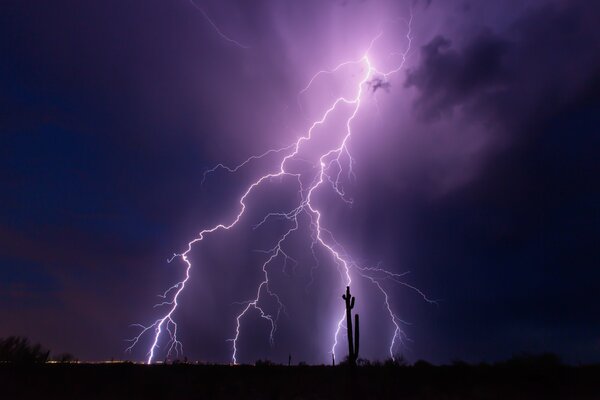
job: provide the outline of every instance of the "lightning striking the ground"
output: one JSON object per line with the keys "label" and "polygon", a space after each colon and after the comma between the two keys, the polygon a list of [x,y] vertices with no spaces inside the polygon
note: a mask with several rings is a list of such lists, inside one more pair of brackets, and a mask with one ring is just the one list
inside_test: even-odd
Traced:
{"label": "lightning striking the ground", "polygon": [[[318,206],[314,198],[318,191],[329,187],[346,203],[352,204],[352,199],[347,196],[343,183],[345,177],[354,178],[352,166],[355,162],[350,152],[349,144],[353,134],[352,126],[359,114],[368,93],[374,94],[379,88],[388,89],[390,77],[403,69],[411,48],[411,34],[412,14],[406,22],[406,43],[402,52],[390,53],[389,57],[398,57],[399,61],[392,69],[384,71],[377,69],[370,55],[371,50],[383,34],[382,30],[374,37],[360,58],[340,63],[332,69],[317,72],[298,94],[298,103],[317,81],[349,67],[359,69],[360,73],[351,96],[341,96],[334,99],[321,113],[304,134],[288,146],[268,150],[259,155],[251,156],[233,168],[221,163],[204,173],[202,181],[219,168],[233,174],[253,161],[272,155],[280,156],[280,162],[273,170],[258,177],[243,192],[238,201],[238,210],[229,220],[203,230],[187,244],[185,251],[175,255],[168,261],[181,260],[185,268],[184,278],[170,287],[160,296],[162,301],[154,306],[163,311],[162,316],[149,325],[134,324],[140,331],[131,341],[128,351],[138,344],[142,338],[149,335],[151,342],[147,355],[147,363],[154,362],[161,343],[167,343],[164,353],[167,357],[181,355],[183,347],[177,335],[178,327],[174,317],[179,305],[180,298],[189,282],[193,264],[188,257],[193,248],[213,232],[230,230],[237,225],[249,206],[248,201],[250,195],[275,178],[289,178],[298,185],[297,204],[289,211],[268,213],[252,228],[256,230],[273,219],[290,221],[290,225],[270,249],[264,251],[266,259],[262,265],[263,278],[256,288],[254,298],[238,304],[244,306],[235,318],[235,332],[230,341],[232,345],[231,362],[237,365],[239,339],[242,332],[243,322],[250,310],[255,310],[270,326],[269,340],[273,342],[281,314],[286,312],[285,306],[276,292],[270,288],[269,267],[276,260],[297,263],[286,247],[286,241],[304,224],[310,231],[311,248],[315,262],[312,272],[320,264],[316,251],[317,247],[326,253],[337,267],[340,277],[340,287],[350,286],[354,279],[362,278],[373,284],[379,293],[392,325],[389,353],[393,359],[397,345],[407,337],[400,326],[404,323],[394,311],[384,283],[391,282],[412,289],[427,302],[435,303],[420,290],[402,280],[406,273],[398,274],[385,269],[379,265],[375,267],[360,266],[335,238],[333,232],[324,225],[322,220],[323,212]],[[299,153],[318,135],[324,133],[318,130],[330,120],[332,115],[344,111],[346,115],[343,121],[340,138],[315,155],[311,172],[300,172],[291,166],[296,160],[305,161]],[[344,313],[340,313],[332,337],[331,353],[335,359],[339,335],[344,325]],[[266,312],[263,303],[267,297],[277,304],[277,311],[273,313]]]}

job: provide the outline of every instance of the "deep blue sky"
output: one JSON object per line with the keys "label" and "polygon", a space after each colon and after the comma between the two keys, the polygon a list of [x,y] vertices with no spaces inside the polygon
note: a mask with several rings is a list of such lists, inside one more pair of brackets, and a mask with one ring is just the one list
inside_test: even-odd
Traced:
{"label": "deep blue sky", "polygon": [[[234,164],[250,155],[287,144],[306,128],[307,119],[295,96],[314,72],[362,52],[381,15],[406,15],[410,2],[345,1],[283,2],[205,2],[201,4],[223,30],[251,48],[243,50],[220,38],[205,18],[188,1],[2,1],[0,9],[0,336],[23,334],[57,351],[70,351],[82,359],[144,358],[145,347],[124,356],[125,340],[135,332],[127,324],[152,320],[155,296],[179,278],[181,267],[164,261],[182,248],[199,230],[233,213],[240,189],[268,164],[255,164],[236,177],[219,173],[200,186],[203,171],[221,161]],[[497,360],[521,352],[554,351],[570,362],[600,362],[600,196],[598,150],[600,146],[600,11],[591,1],[468,2],[435,1],[415,3],[413,50],[406,68],[378,98],[380,115],[366,118],[357,130],[370,133],[355,142],[356,181],[351,188],[356,204],[333,203],[327,224],[355,257],[371,264],[381,261],[397,272],[410,270],[409,281],[440,302],[433,307],[406,289],[390,286],[394,308],[411,324],[404,327],[411,340],[399,349],[410,361],[422,358],[435,362]],[[242,232],[210,241],[195,256],[200,262],[179,316],[188,357],[227,363],[237,301],[247,300],[246,285],[256,277],[260,256],[250,250],[264,247],[267,234]],[[308,299],[289,289],[290,315],[284,319],[274,347],[269,347],[261,321],[249,317],[241,361],[263,358],[285,361],[289,352],[310,362],[326,362],[320,343],[325,336],[309,337],[324,320],[313,311],[340,287],[326,284],[317,285]],[[368,311],[376,306],[372,303],[360,317],[378,331],[390,328]],[[369,327],[362,336],[367,357],[386,358],[380,347],[369,345]]]}

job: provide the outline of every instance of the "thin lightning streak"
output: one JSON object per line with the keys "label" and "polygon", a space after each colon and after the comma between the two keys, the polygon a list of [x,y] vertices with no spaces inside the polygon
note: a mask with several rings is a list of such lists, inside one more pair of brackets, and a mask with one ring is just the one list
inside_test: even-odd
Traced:
{"label": "thin lightning streak", "polygon": [[383,288],[379,282],[379,281],[367,275],[361,275],[372,282],[379,290],[383,294],[384,298],[384,303],[389,315],[392,322],[395,328],[394,331],[389,348],[389,353],[392,360],[395,360],[394,349],[396,342],[397,338],[399,338],[404,334],[401,328],[400,329],[399,321],[392,309],[389,302],[389,297],[387,293]]}
{"label": "thin lightning streak", "polygon": [[223,169],[230,173],[234,173],[245,166],[249,163],[254,160],[262,159],[268,155],[275,153],[279,153],[285,150],[288,150],[295,145],[292,144],[282,148],[278,149],[270,149],[259,155],[254,155],[249,157],[244,161],[234,167],[230,167],[222,163],[220,163],[209,169],[204,172],[202,177],[201,184],[205,184],[204,183],[208,175],[214,172],[219,169]]}
{"label": "thin lightning streak", "polygon": [[204,10],[204,9],[199,6],[192,0],[189,0],[193,7],[197,9],[209,23],[220,37],[226,41],[231,43],[242,49],[250,49],[250,47],[239,42],[231,38],[223,33],[219,28],[212,20]]}
{"label": "thin lightning streak", "polygon": [[[346,66],[359,64],[363,62],[365,57],[364,56],[359,59],[355,60],[342,62],[331,69],[327,70],[321,70],[314,74],[309,81],[305,87],[301,89],[297,95],[297,102],[300,108],[302,108],[300,100],[301,96],[305,94],[310,88],[316,79],[325,74],[329,75],[337,72]],[[366,55],[370,51],[374,44],[380,37],[383,33],[381,32],[373,38],[370,43],[365,53]]]}
{"label": "thin lightning streak", "polygon": [[[352,125],[358,114],[362,104],[366,86],[377,76],[386,80],[404,67],[411,44],[412,11],[407,26],[407,47],[401,54],[401,63],[390,71],[382,72],[374,68],[368,54],[383,32],[374,37],[363,56],[357,60],[342,62],[332,69],[317,72],[299,93],[298,98],[309,90],[312,84],[322,75],[334,74],[349,65],[362,65],[364,72],[356,87],[355,95],[351,98],[339,97],[324,111],[319,119],[313,122],[306,133],[288,146],[278,149],[271,149],[259,155],[250,157],[235,167],[219,164],[203,174],[203,182],[208,174],[220,168],[232,173],[237,171],[252,161],[273,154],[285,153],[277,169],[259,177],[247,187],[238,201],[239,209],[228,223],[221,223],[203,230],[189,243],[183,253],[173,255],[169,262],[178,257],[185,263],[185,277],[159,296],[164,300],[154,307],[161,309],[166,308],[166,313],[149,326],[139,324],[131,325],[140,329],[140,333],[129,341],[133,344],[126,350],[131,350],[146,333],[152,332],[153,341],[147,354],[147,363],[151,363],[155,357],[162,334],[166,330],[168,335],[167,357],[183,352],[183,347],[177,336],[177,325],[172,317],[179,305],[179,299],[189,281],[192,265],[188,257],[194,245],[216,231],[229,230],[236,226],[246,211],[248,198],[258,187],[274,178],[291,177],[298,181],[299,205],[288,212],[270,212],[252,228],[258,229],[271,218],[278,218],[293,222],[290,228],[282,235],[273,248],[264,252],[269,256],[262,265],[263,279],[257,287],[255,297],[251,300],[238,304],[245,305],[236,317],[235,334],[232,340],[232,362],[237,365],[238,345],[243,319],[251,309],[256,310],[270,325],[269,341],[273,343],[280,314],[286,310],[280,298],[269,286],[268,267],[277,259],[283,257],[284,267],[287,260],[295,261],[284,249],[285,241],[299,229],[299,216],[304,213],[309,216],[311,233],[311,251],[318,267],[318,260],[314,247],[319,246],[328,253],[338,268],[343,286],[348,286],[352,283],[351,270],[355,270],[357,274],[373,283],[384,296],[384,303],[395,328],[389,350],[392,357],[395,344],[404,335],[398,323],[403,321],[397,317],[390,304],[388,294],[380,283],[380,279],[387,279],[414,290],[428,302],[434,302],[417,288],[402,281],[403,274],[396,274],[379,267],[370,268],[358,266],[335,239],[332,233],[321,224],[322,214],[313,201],[313,195],[327,181],[342,200],[349,202],[341,185],[343,165],[342,159],[347,158],[349,179],[355,176],[352,167],[354,161],[347,146],[352,136]],[[308,187],[303,187],[300,173],[291,173],[286,165],[292,160],[301,160],[299,153],[303,143],[311,141],[316,128],[322,126],[333,112],[343,106],[350,106],[350,114],[345,121],[344,136],[337,146],[325,150],[318,158],[317,173]],[[267,295],[278,303],[275,317],[264,310],[261,295]],[[344,325],[342,315],[336,325],[331,352],[335,356],[339,333]],[[202,10],[192,0],[192,4],[200,10],[223,38],[242,47],[246,47],[223,35]],[[311,284],[313,275],[314,266],[311,270]],[[384,276],[379,278],[372,274]]]}
{"label": "thin lightning streak", "polygon": [[[271,326],[269,339],[272,344],[274,341],[274,334],[277,328],[277,321],[281,311],[285,309],[278,295],[271,291],[270,292],[269,286],[268,273],[266,269],[269,264],[279,256],[283,252],[281,248],[282,244],[290,234],[298,229],[298,224],[296,219],[296,224],[285,233],[280,239],[276,245],[272,250],[272,254],[265,262],[262,267],[264,274],[264,279],[260,284],[255,299],[250,302],[236,318],[236,333],[234,338],[229,340],[233,343],[233,351],[232,358],[233,364],[237,364],[237,344],[241,330],[241,320],[251,307],[252,307],[259,311],[262,318],[266,319],[270,322]],[[277,300],[279,306],[276,319],[274,321],[272,317],[264,312],[264,311],[258,304],[260,300],[260,294],[263,287],[266,287],[266,292]]]}

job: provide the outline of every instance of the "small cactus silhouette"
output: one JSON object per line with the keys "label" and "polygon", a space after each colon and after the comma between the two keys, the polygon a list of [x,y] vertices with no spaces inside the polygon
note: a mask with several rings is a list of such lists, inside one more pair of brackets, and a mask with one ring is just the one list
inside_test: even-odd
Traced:
{"label": "small cactus silhouette", "polygon": [[348,361],[350,365],[355,366],[358,358],[360,333],[359,328],[359,315],[355,314],[354,330],[353,330],[351,310],[354,308],[355,301],[355,297],[350,295],[350,289],[347,285],[346,293],[341,296],[345,300],[346,314],[347,333],[349,350],[348,357]]}

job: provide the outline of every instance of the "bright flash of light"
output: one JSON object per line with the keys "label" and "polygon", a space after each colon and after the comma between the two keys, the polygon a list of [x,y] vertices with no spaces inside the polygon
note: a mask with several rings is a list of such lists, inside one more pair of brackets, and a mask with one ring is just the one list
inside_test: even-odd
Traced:
{"label": "bright flash of light", "polygon": [[[382,300],[394,328],[389,347],[390,356],[394,358],[394,349],[405,336],[401,328],[402,321],[393,310],[388,293],[382,283],[388,280],[416,291],[426,302],[435,303],[420,290],[402,280],[403,274],[394,273],[381,267],[364,267],[355,262],[342,245],[335,240],[333,233],[322,224],[322,211],[315,205],[314,196],[317,190],[327,186],[331,187],[342,200],[351,203],[344,191],[342,183],[344,167],[348,176],[353,176],[352,166],[354,162],[348,146],[353,134],[352,126],[370,88],[373,92],[379,87],[388,88],[390,76],[403,69],[412,41],[411,32],[412,12],[407,22],[406,46],[402,52],[389,54],[400,58],[399,63],[389,70],[381,71],[376,68],[369,54],[372,48],[382,35],[382,30],[373,38],[362,57],[356,60],[344,61],[331,69],[317,72],[299,93],[298,98],[310,90],[313,83],[325,76],[334,74],[348,66],[362,66],[361,76],[351,97],[339,96],[322,111],[320,118],[313,122],[305,134],[289,145],[279,149],[270,149],[259,155],[252,156],[233,168],[220,163],[204,173],[202,181],[206,179],[208,174],[220,169],[233,173],[255,160],[274,154],[282,154],[281,160],[277,168],[259,177],[247,187],[238,200],[238,210],[230,220],[203,230],[187,244],[185,251],[173,255],[169,262],[177,258],[184,262],[185,274],[183,279],[167,289],[161,296],[162,301],[154,306],[164,311],[161,317],[148,325],[134,324],[141,331],[130,340],[129,352],[145,335],[150,335],[152,339],[147,355],[147,363],[152,363],[156,356],[160,343],[166,342],[166,356],[181,355],[183,347],[177,336],[178,327],[174,317],[179,305],[180,298],[189,282],[192,264],[188,256],[195,245],[214,232],[231,230],[239,222],[247,209],[247,200],[253,192],[274,178],[289,177],[298,181],[298,203],[291,211],[269,213],[253,228],[257,228],[274,218],[285,219],[291,222],[291,226],[276,242],[272,248],[266,251],[267,257],[262,266],[263,278],[256,288],[254,298],[239,304],[244,306],[236,318],[234,337],[230,339],[232,346],[231,362],[237,365],[238,345],[244,318],[249,310],[255,310],[270,326],[269,341],[273,342],[280,314],[285,312],[285,307],[280,298],[269,286],[268,266],[277,259],[295,262],[285,249],[286,240],[300,227],[300,216],[308,217],[314,260],[319,263],[314,249],[319,247],[329,254],[339,271],[343,287],[351,285],[353,278],[361,277],[372,283],[382,295]],[[321,151],[318,157],[317,171],[308,187],[301,179],[301,173],[292,172],[289,163],[297,159],[302,146],[311,142],[318,128],[325,124],[333,112],[343,107],[350,107],[350,112],[343,124],[343,135],[340,141]],[[331,352],[335,358],[339,333],[343,326],[344,314],[340,314],[332,339]],[[267,313],[261,304],[266,297],[273,299],[278,305],[275,315]],[[213,24],[217,32],[226,40],[246,48],[226,36]]]}

